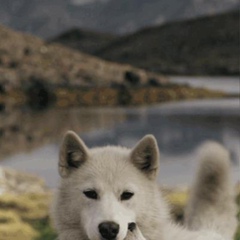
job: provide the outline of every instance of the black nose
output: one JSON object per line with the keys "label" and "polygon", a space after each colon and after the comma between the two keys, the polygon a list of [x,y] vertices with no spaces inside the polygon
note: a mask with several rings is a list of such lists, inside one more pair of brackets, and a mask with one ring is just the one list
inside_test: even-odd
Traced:
{"label": "black nose", "polygon": [[113,222],[104,222],[100,224],[99,225],[99,231],[102,237],[107,240],[114,240],[118,234],[119,232],[119,225]]}

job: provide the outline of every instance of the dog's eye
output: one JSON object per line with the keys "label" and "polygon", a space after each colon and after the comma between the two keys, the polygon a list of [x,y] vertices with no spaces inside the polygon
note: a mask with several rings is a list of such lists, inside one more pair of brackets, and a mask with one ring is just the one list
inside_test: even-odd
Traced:
{"label": "dog's eye", "polygon": [[86,197],[92,199],[96,199],[94,200],[98,199],[98,195],[96,191],[94,190],[87,190],[83,192]]}
{"label": "dog's eye", "polygon": [[126,191],[127,192],[123,192],[121,195],[121,199],[122,201],[131,199],[133,197],[134,193]]}

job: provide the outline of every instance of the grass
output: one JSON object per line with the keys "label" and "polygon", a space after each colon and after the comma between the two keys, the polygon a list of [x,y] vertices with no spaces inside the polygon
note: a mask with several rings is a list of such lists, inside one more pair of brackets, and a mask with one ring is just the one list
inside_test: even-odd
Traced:
{"label": "grass", "polygon": [[52,240],[56,238],[56,234],[55,234],[50,222],[49,215],[49,206],[51,195],[49,194],[35,194],[13,195],[8,194],[0,196],[0,240],[16,240],[14,239],[23,240]]}
{"label": "grass", "polygon": [[22,220],[18,214],[13,211],[9,210],[1,210],[0,213],[0,223],[1,221],[0,228],[0,239],[3,240],[11,240],[15,239],[24,240],[30,240],[34,239],[37,235],[37,231],[33,228],[27,223]]}
{"label": "grass", "polygon": [[[53,240],[57,238],[56,234],[53,229],[51,223],[49,216],[49,205],[51,201],[51,194],[47,193],[48,194],[32,194],[16,195],[6,194],[0,196],[0,240]],[[182,221],[183,217],[183,210],[187,200],[188,196],[187,191],[166,191],[164,195],[169,202],[171,207],[173,217],[177,221]],[[237,232],[234,240],[240,240],[240,187],[237,190],[237,196],[236,200],[238,205],[238,216],[239,224]]]}

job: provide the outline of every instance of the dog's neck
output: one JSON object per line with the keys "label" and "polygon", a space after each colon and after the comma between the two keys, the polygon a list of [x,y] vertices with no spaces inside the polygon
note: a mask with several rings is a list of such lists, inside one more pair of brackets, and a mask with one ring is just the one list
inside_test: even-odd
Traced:
{"label": "dog's neck", "polygon": [[[166,203],[163,199],[161,195],[161,193],[157,184],[154,188],[154,189],[153,193],[151,197],[151,202],[148,201],[147,205],[142,216],[140,216],[139,223],[139,227],[144,237],[148,240],[165,240],[164,234],[165,228],[165,224],[168,224],[170,221],[170,216],[168,208]],[[151,222],[151,226],[149,226],[149,222]],[[143,221],[140,220],[142,219]]]}

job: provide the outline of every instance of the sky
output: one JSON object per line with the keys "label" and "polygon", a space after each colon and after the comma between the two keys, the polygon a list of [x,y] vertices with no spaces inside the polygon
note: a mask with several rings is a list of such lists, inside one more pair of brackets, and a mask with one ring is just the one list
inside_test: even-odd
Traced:
{"label": "sky", "polygon": [[71,2],[77,5],[83,5],[87,3],[102,2],[106,2],[110,0],[71,0]]}

